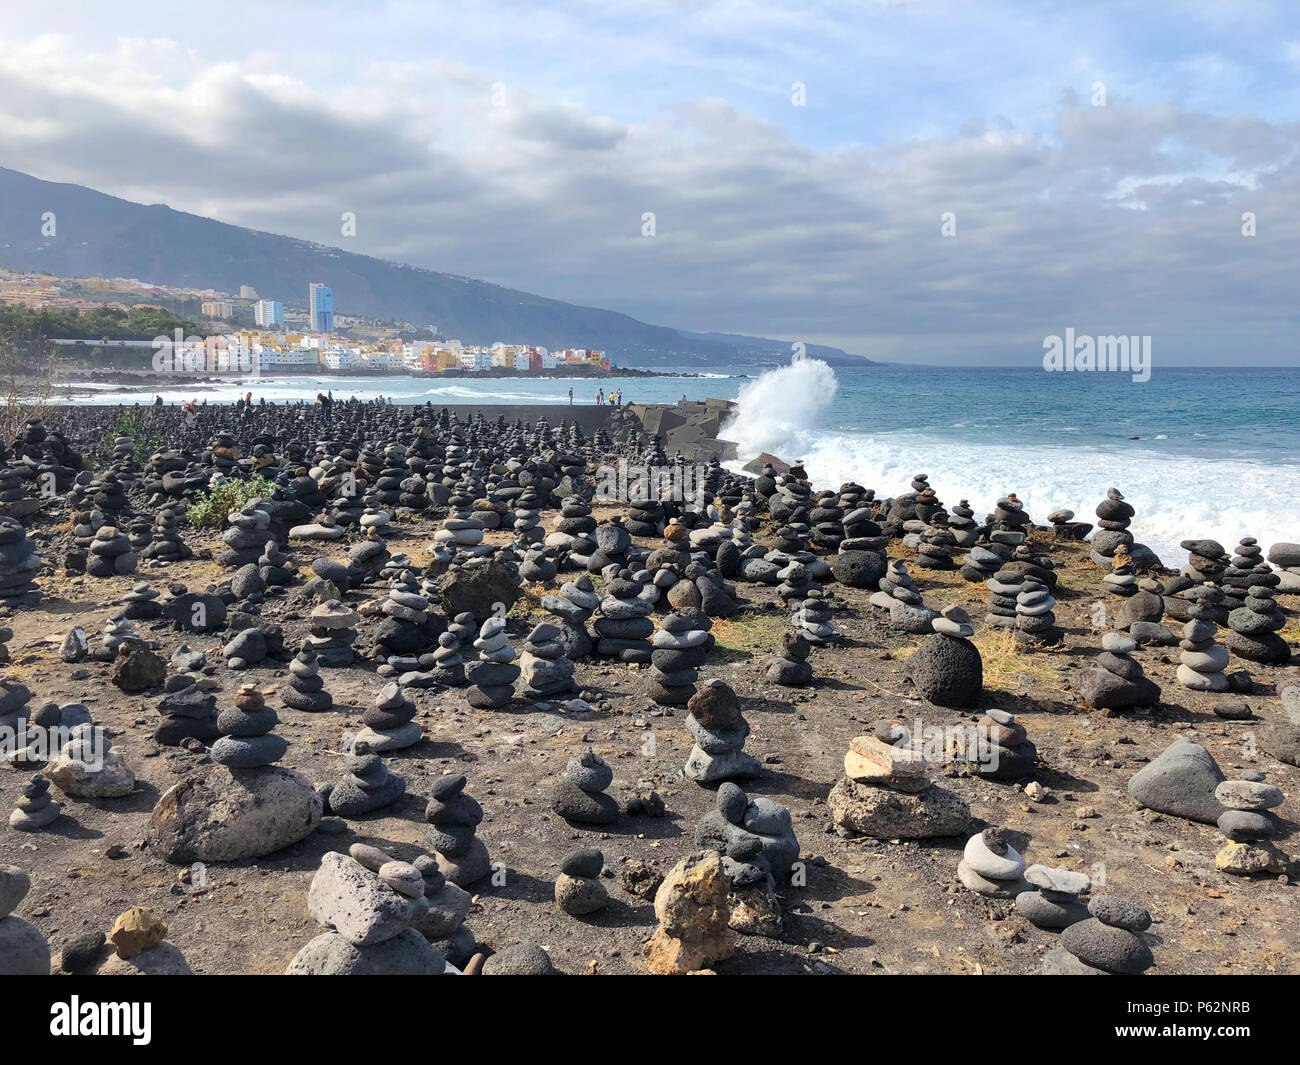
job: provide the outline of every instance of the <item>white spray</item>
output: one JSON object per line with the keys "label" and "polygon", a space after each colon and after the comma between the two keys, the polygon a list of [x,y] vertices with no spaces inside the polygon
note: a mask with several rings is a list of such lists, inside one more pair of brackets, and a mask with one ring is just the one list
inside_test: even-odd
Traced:
{"label": "white spray", "polygon": [[833,400],[838,389],[838,380],[832,368],[825,361],[809,358],[797,351],[790,365],[764,372],[757,379],[743,387],[738,395],[736,416],[722,429],[722,437],[737,442],[739,458],[744,462],[765,451],[771,452],[788,461],[797,460],[819,428],[821,414]]}

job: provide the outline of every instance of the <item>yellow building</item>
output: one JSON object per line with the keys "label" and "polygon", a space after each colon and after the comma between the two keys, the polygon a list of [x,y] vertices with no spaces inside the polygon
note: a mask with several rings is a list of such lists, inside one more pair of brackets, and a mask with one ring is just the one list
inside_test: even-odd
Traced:
{"label": "yellow building", "polygon": [[438,350],[436,354],[437,363],[436,367],[439,373],[451,369],[456,369],[458,365],[458,357],[456,352],[448,350]]}

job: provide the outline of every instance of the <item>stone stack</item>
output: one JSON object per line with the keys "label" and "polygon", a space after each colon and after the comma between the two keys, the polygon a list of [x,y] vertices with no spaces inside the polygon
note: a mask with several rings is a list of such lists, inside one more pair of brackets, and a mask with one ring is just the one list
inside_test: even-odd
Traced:
{"label": "stone stack", "polygon": [[988,536],[991,543],[1013,549],[1025,543],[1031,520],[1024,508],[1023,502],[1019,500],[1015,493],[1011,493],[997,501],[989,528]]}
{"label": "stone stack", "polygon": [[522,547],[542,543],[545,533],[540,520],[541,501],[536,489],[529,485],[515,498],[513,528],[516,544]]}
{"label": "stone stack", "polygon": [[802,633],[792,628],[782,635],[781,648],[767,666],[766,677],[768,681],[784,686],[793,687],[805,687],[811,683],[813,675],[811,664],[807,661],[811,650],[809,643]]}
{"label": "stone stack", "polygon": [[556,788],[552,804],[553,809],[568,821],[579,824],[611,824],[618,820],[619,808],[617,802],[604,792],[613,781],[613,769],[588,746],[570,759]]}
{"label": "stone stack", "polygon": [[421,872],[425,885],[424,900],[428,905],[413,926],[455,965],[464,967],[476,952],[477,944],[472,931],[464,922],[474,902],[474,897],[455,884],[448,881],[439,869],[437,859],[429,855],[421,855],[412,864]]}
{"label": "stone stack", "polygon": [[1015,628],[1017,624],[1017,610],[1020,594],[1024,589],[1026,574],[1018,569],[1001,568],[985,583],[990,591],[990,604],[985,620],[988,625],[997,628]]}
{"label": "stone stack", "polygon": [[[705,615],[698,611],[670,613],[663,618],[660,629],[655,633],[652,643],[651,665],[647,688],[652,699],[660,706],[685,706],[695,692],[695,686],[698,679],[698,666],[692,665],[669,671],[654,665],[656,654],[661,651],[689,652],[701,647],[705,656],[712,642],[708,629],[711,623]],[[668,656],[659,655],[659,661],[665,661]]]}
{"label": "stone stack", "polygon": [[1227,624],[1232,631],[1225,639],[1226,648],[1234,654],[1253,662],[1269,665],[1287,665],[1291,660],[1291,648],[1285,639],[1277,634],[1287,622],[1277,604],[1273,588],[1261,585],[1251,586],[1241,605],[1230,611]]}
{"label": "stone stack", "polygon": [[1129,545],[1122,543],[1117,545],[1111,560],[1110,572],[1103,577],[1103,584],[1106,590],[1112,594],[1127,598],[1137,592],[1137,579],[1133,566],[1133,560],[1129,552]]}
{"label": "stone stack", "polygon": [[525,686],[522,693],[529,699],[543,700],[571,694],[578,690],[573,677],[575,664],[566,657],[560,626],[544,622],[534,627],[526,639],[520,659],[520,671]]}
{"label": "stone stack", "polygon": [[[387,674],[409,672],[419,668],[419,655],[425,652],[438,635],[442,624],[440,616],[434,615],[429,599],[418,591],[413,579],[392,586],[377,608],[383,619],[375,635],[374,657],[381,662],[381,672]],[[439,617],[435,623],[431,617]]]}
{"label": "stone stack", "polygon": [[559,595],[546,595],[541,601],[542,608],[559,619],[561,634],[559,638],[565,649],[566,657],[575,660],[585,657],[592,651],[592,642],[585,625],[601,602],[589,577],[584,574],[574,581],[563,583]]}
{"label": "stone stack", "polygon": [[606,586],[606,595],[600,600],[600,615],[592,623],[597,636],[595,653],[602,656],[616,657],[625,662],[645,663],[651,661],[652,646],[650,640],[655,628],[650,616],[654,608],[652,602],[643,596],[643,586],[634,580],[628,570],[622,570]]}
{"label": "stone stack", "polygon": [[486,846],[476,835],[476,826],[482,821],[483,811],[479,804],[464,792],[466,777],[461,774],[447,774],[433,784],[431,799],[426,809],[426,819],[431,825],[428,836],[431,847],[436,854],[438,869],[447,880],[459,887],[465,888],[483,879],[491,870],[491,863]]}
{"label": "stone stack", "polygon": [[441,975],[448,970],[445,957],[413,927],[426,910],[424,878],[415,866],[391,860],[373,869],[349,855],[331,852],[325,854],[309,889],[308,904],[312,916],[326,931],[309,942],[296,954],[286,970],[286,975]]}
{"label": "stone stack", "polygon": [[332,695],[324,688],[324,681],[320,674],[320,663],[317,655],[309,650],[302,650],[290,662],[288,683],[279,690],[279,697],[286,707],[305,712],[323,712],[333,709]]}
{"label": "stone stack", "polygon": [[357,612],[339,600],[331,599],[314,606],[308,618],[309,635],[303,642],[302,647],[316,656],[321,667],[329,668],[348,668],[355,662],[355,652],[353,646],[357,637],[356,626],[359,620]]}
{"label": "stone stack", "polygon": [[1052,597],[1047,587],[1035,578],[1027,575],[1017,596],[1015,641],[1021,645],[1033,647],[1057,646],[1062,643],[1064,634],[1056,624],[1054,609],[1057,600]]}
{"label": "stone stack", "polygon": [[21,789],[16,809],[10,814],[9,823],[11,828],[21,831],[37,831],[49,826],[61,813],[61,805],[52,801],[49,791],[51,781],[47,778],[39,774],[32,777]]}
{"label": "stone stack", "polygon": [[34,604],[41,598],[41,590],[32,580],[43,565],[21,522],[5,516],[0,516],[0,606],[11,607]]}
{"label": "stone stack", "polygon": [[372,753],[345,756],[344,775],[322,791],[325,813],[347,818],[360,817],[397,802],[405,795],[406,787],[403,777],[389,771],[380,754]]}
{"label": "stone stack", "polygon": [[723,870],[731,881],[729,925],[736,932],[778,938],[782,930],[781,907],[776,895],[776,885],[789,883],[792,866],[799,854],[799,844],[794,832],[789,811],[779,803],[765,797],[751,798],[736,784],[727,781],[719,787],[714,808],[705,814],[696,828],[696,842],[722,855]]}
{"label": "stone stack", "polygon": [[1225,594],[1224,607],[1229,611],[1236,610],[1245,604],[1246,597],[1256,590],[1277,588],[1280,578],[1263,558],[1263,551],[1254,537],[1244,537],[1238,544],[1234,555],[1218,580]]}
{"label": "stone stack", "polygon": [[1191,611],[1192,619],[1183,627],[1183,638],[1179,645],[1181,649],[1180,663],[1176,671],[1176,678],[1181,685],[1189,690],[1207,692],[1222,692],[1227,690],[1228,682],[1225,670],[1229,661],[1228,651],[1214,640],[1219,628],[1213,620],[1213,607],[1219,594],[1217,589],[1205,585],[1205,591],[1216,594],[1203,596],[1201,601]]}
{"label": "stone stack", "polygon": [[561,861],[561,870],[554,887],[554,897],[558,908],[572,916],[583,916],[601,910],[608,903],[608,892],[599,878],[604,865],[604,855],[596,848],[582,848],[571,852]]}
{"label": "stone stack", "polygon": [[909,745],[896,744],[893,729],[881,728],[878,735],[853,738],[844,761],[845,774],[833,787],[827,799],[837,831],[845,837],[868,836],[880,839],[947,837],[966,834],[971,820],[969,807],[958,795],[931,782],[922,752]]}
{"label": "stone stack", "polygon": [[158,600],[160,593],[145,582],[136,585],[117,602],[123,608],[122,617],[130,621],[153,620],[162,616],[162,608]]}
{"label": "stone stack", "polygon": [[1004,832],[996,828],[989,828],[969,838],[965,846],[962,859],[958,865],[958,877],[968,889],[984,896],[996,898],[1013,898],[1028,889],[1022,877],[1026,867],[1024,859],[1009,843]]}
{"label": "stone stack", "polygon": [[631,536],[621,517],[615,516],[608,521],[598,524],[593,534],[596,548],[588,558],[587,568],[590,573],[600,573],[608,566],[615,565],[622,567],[627,565],[627,554],[632,545]]}
{"label": "stone stack", "polygon": [[137,565],[138,557],[132,549],[128,536],[113,526],[104,525],[96,533],[94,539],[89,546],[86,571],[91,576],[102,578],[133,574]]}
{"label": "stone stack", "polygon": [[1089,918],[1071,924],[1062,931],[1059,945],[1045,956],[1042,971],[1044,975],[1088,975],[1101,974],[1138,975],[1155,964],[1150,949],[1140,936],[1151,924],[1150,913],[1138,906],[1113,895],[1094,895],[1088,903]]}
{"label": "stone stack", "polygon": [[1216,869],[1237,875],[1280,874],[1287,873],[1290,865],[1286,855],[1269,841],[1281,833],[1281,823],[1272,810],[1283,804],[1284,796],[1280,789],[1264,782],[1262,773],[1255,771],[1248,774],[1249,779],[1224,781],[1216,787],[1215,797],[1225,809],[1216,824],[1228,841],[1216,856]]}
{"label": "stone stack", "polygon": [[[464,659],[460,651],[460,640],[456,633],[449,629],[438,637],[438,647],[429,658],[428,668],[425,674],[431,684],[453,687],[463,687],[466,682]],[[422,657],[421,664],[425,664]]]}
{"label": "stone stack", "polygon": [[[45,775],[68,797],[92,799],[127,796],[135,790],[136,777],[117,751],[111,749],[111,742],[105,730],[85,721],[72,727],[57,759],[45,768]],[[68,717],[65,711],[60,717]]]}
{"label": "stone stack", "polygon": [[949,759],[958,766],[976,775],[1000,782],[1012,782],[1022,780],[1031,775],[1035,767],[1037,756],[1036,746],[1027,737],[1027,731],[1010,712],[994,708],[977,718],[973,737],[964,729],[953,732],[948,751]]}
{"label": "stone stack", "polygon": [[223,566],[234,567],[256,562],[264,548],[267,540],[274,538],[270,530],[271,514],[259,500],[253,500],[239,510],[228,515],[227,522],[228,527],[220,538],[227,548],[217,556],[217,562]]}
{"label": "stone stack", "polygon": [[1267,553],[1267,560],[1275,566],[1279,568],[1277,590],[1280,594],[1300,594],[1300,544],[1285,542],[1274,543]]}
{"label": "stone stack", "polygon": [[974,511],[967,499],[961,499],[958,504],[951,508],[951,514],[948,520],[948,529],[954,539],[955,544],[960,548],[971,548],[977,543],[982,532],[982,528],[974,519]]}
{"label": "stone stack", "polygon": [[555,548],[533,545],[527,552],[519,567],[519,573],[522,580],[531,583],[547,584],[556,579],[559,569]]}
{"label": "stone stack", "polygon": [[905,671],[923,699],[935,705],[959,709],[977,706],[983,687],[983,665],[979,650],[969,638],[974,633],[968,614],[958,605],[948,607],[931,622],[933,633],[922,640],[914,654],[907,660]]}
{"label": "stone stack", "polygon": [[237,694],[234,707],[220,713],[217,723],[221,736],[213,745],[210,751],[211,760],[232,770],[254,769],[273,764],[281,759],[287,750],[287,741],[272,732],[279,719],[273,709],[265,705],[261,692],[254,685],[244,685]]}
{"label": "stone stack", "polygon": [[936,570],[950,570],[955,568],[953,558],[957,545],[956,537],[949,528],[947,512],[939,510],[933,516],[922,534],[918,545],[916,563],[924,568]]}
{"label": "stone stack", "polygon": [[1131,656],[1138,646],[1133,639],[1120,633],[1106,633],[1102,639],[1102,653],[1098,655],[1093,666],[1085,667],[1074,674],[1070,684],[1089,707],[1102,710],[1122,710],[1137,707],[1152,707],[1160,700],[1161,688],[1146,676],[1140,663]]}
{"label": "stone stack", "polygon": [[441,528],[434,535],[434,546],[453,551],[463,548],[475,548],[483,542],[484,534],[484,522],[474,515],[473,507],[474,499],[458,487],[448,500],[452,515],[443,521]]}
{"label": "stone stack", "polygon": [[1004,561],[1000,555],[986,547],[976,543],[970,547],[965,556],[959,574],[970,583],[984,583],[993,578],[1003,565]]}
{"label": "stone stack", "polygon": [[283,587],[291,584],[296,572],[296,568],[293,563],[279,548],[274,539],[268,539],[261,555],[256,562],[258,573],[263,583],[269,587]]}
{"label": "stone stack", "polygon": [[27,873],[15,866],[0,863],[0,976],[12,977],[44,976],[50,974],[51,959],[48,943],[35,926],[12,914],[30,891],[31,882]]}
{"label": "stone stack", "polygon": [[1134,542],[1134,537],[1128,530],[1135,512],[1133,507],[1124,500],[1124,496],[1115,487],[1107,491],[1107,498],[1097,505],[1095,512],[1098,519],[1098,530],[1092,537],[1090,556],[1095,564],[1106,570],[1111,570],[1116,549],[1121,546],[1130,549]]}
{"label": "stone stack", "polygon": [[422,726],[413,720],[417,712],[415,704],[406,698],[398,684],[390,681],[378,692],[372,705],[363,714],[363,727],[354,738],[354,753],[381,753],[405,749],[419,742],[423,736]]}
{"label": "stone stack", "polygon": [[195,739],[203,743],[212,743],[219,735],[215,696],[199,685],[192,674],[177,674],[168,678],[165,684],[165,693],[155,706],[162,718],[153,735],[155,742],[162,746],[178,746],[187,739]]}
{"label": "stone stack", "polygon": [[801,600],[792,613],[791,627],[802,634],[809,643],[820,645],[830,644],[842,639],[842,634],[834,627],[831,611],[822,589],[816,588],[808,590],[807,597]]}
{"label": "stone stack", "polygon": [[176,507],[166,506],[159,511],[154,521],[148,546],[138,553],[140,558],[164,564],[170,564],[192,558],[193,553],[189,546],[184,543],[180,528],[180,515]]}
{"label": "stone stack", "polygon": [[714,679],[701,686],[689,700],[685,727],[695,741],[683,771],[686,777],[702,785],[728,780],[752,779],[761,775],[761,766],[757,759],[742,750],[750,728],[743,715],[735,692],[721,680]]}
{"label": "stone stack", "polygon": [[886,575],[879,581],[879,590],[870,597],[869,601],[873,606],[889,611],[890,626],[911,634],[920,635],[932,631],[931,625],[939,613],[925,605],[921,595],[911,578],[905,563],[901,559],[890,563]]}
{"label": "stone stack", "polygon": [[479,660],[467,670],[468,689],[467,700],[475,709],[497,709],[506,705],[514,695],[513,684],[520,677],[521,669],[515,662],[516,653],[507,636],[505,619],[493,617],[484,622],[473,645],[479,652]]}
{"label": "stone stack", "polygon": [[1091,884],[1088,875],[1068,869],[1031,865],[1024,872],[1024,881],[1034,889],[1026,890],[1016,896],[1016,911],[1038,928],[1049,931],[1060,931],[1088,918],[1089,913],[1079,897],[1090,890]]}
{"label": "stone stack", "polygon": [[1054,538],[1059,540],[1082,541],[1093,528],[1091,523],[1074,521],[1075,515],[1074,510],[1062,509],[1048,515],[1047,520],[1051,524]]}

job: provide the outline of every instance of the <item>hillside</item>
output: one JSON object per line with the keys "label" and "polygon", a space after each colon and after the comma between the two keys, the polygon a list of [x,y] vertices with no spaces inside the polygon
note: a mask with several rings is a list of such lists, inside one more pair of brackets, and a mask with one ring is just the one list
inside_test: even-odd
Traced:
{"label": "hillside", "polygon": [[[241,285],[253,285],[262,297],[302,306],[309,282],[322,281],[332,286],[339,312],[438,325],[444,334],[471,343],[524,340],[554,348],[573,346],[599,347],[627,365],[701,367],[742,364],[773,365],[789,359],[790,342],[720,334],[696,334],[644,323],[618,312],[566,303],[466,277],[391,262],[293,238],[235,226],[158,205],[141,205],[77,185],[50,182],[0,167],[0,266],[67,277],[128,277],[164,284],[238,292]],[[42,237],[39,221],[47,210],[57,215],[57,237]],[[867,361],[835,349],[818,349],[837,362],[862,365]]]}

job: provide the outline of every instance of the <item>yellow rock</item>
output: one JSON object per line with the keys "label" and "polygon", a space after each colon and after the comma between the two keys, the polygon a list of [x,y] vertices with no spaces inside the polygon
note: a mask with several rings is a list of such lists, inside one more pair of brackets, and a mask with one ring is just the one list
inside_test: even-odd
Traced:
{"label": "yellow rock", "polygon": [[114,943],[119,958],[130,959],[163,941],[167,931],[166,925],[150,911],[142,907],[133,906],[121,914],[115,921],[109,933],[110,940]]}

